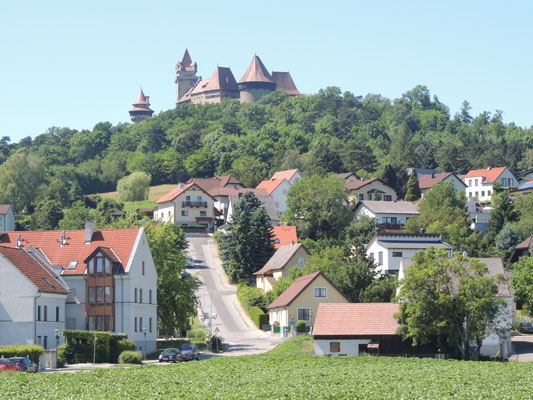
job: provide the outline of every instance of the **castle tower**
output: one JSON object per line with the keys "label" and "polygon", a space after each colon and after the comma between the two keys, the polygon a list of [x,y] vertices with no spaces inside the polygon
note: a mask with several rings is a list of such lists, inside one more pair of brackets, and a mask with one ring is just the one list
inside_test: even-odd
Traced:
{"label": "castle tower", "polygon": [[176,75],[175,79],[176,89],[176,103],[178,103],[181,98],[200,81],[202,77],[197,77],[196,73],[197,71],[197,63],[192,61],[187,49],[186,48],[182,61],[178,62],[176,66]]}
{"label": "castle tower", "polygon": [[141,88],[140,92],[136,100],[133,104],[133,108],[129,112],[131,120],[135,123],[146,119],[152,116],[154,111],[150,109],[149,96],[145,96]]}
{"label": "castle tower", "polygon": [[272,92],[276,89],[276,83],[272,78],[268,71],[258,56],[254,55],[252,61],[247,70],[239,82],[238,86],[240,93],[240,102],[256,102],[263,96]]}

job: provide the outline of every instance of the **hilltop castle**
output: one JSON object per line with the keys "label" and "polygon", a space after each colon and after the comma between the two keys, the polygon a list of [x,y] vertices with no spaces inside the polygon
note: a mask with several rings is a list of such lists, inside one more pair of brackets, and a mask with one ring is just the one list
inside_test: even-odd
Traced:
{"label": "hilltop castle", "polygon": [[154,110],[150,109],[149,96],[145,96],[143,92],[142,87],[136,100],[133,104],[133,108],[129,112],[131,120],[135,123],[144,120],[153,115]]}
{"label": "hilltop castle", "polygon": [[226,67],[217,67],[211,78],[206,80],[197,75],[197,63],[192,61],[187,48],[182,60],[177,63],[175,80],[176,88],[176,100],[177,104],[184,103],[202,104],[207,103],[218,103],[223,98],[229,98],[238,99],[242,102],[256,102],[263,96],[272,92],[277,89],[281,89],[291,96],[300,95],[289,72],[274,72],[270,74],[258,56],[254,56],[242,79],[237,83],[230,68]]}

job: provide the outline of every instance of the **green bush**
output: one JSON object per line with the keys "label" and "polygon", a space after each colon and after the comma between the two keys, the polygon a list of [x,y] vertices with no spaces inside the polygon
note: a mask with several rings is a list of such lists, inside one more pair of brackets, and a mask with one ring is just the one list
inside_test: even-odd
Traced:
{"label": "green bush", "polygon": [[302,320],[298,320],[296,323],[296,332],[300,333],[307,332],[307,326],[306,322]]}
{"label": "green bush", "polygon": [[143,356],[140,352],[136,351],[124,351],[119,355],[119,360],[120,364],[142,364]]}
{"label": "green bush", "polygon": [[210,350],[216,350],[220,351],[223,350],[224,346],[224,341],[222,337],[215,334],[213,335],[212,335],[210,339],[207,340],[207,344]]}
{"label": "green bush", "polygon": [[116,362],[116,360],[110,360],[110,349],[111,335],[106,332],[100,332],[76,330],[64,330],[63,333],[68,348],[64,351],[67,353],[67,357],[74,363],[84,363],[93,361],[94,343],[95,334],[97,339],[96,346],[96,362]]}
{"label": "green bush", "polygon": [[110,362],[116,363],[121,353],[125,351],[135,351],[136,347],[134,342],[123,337],[112,337],[110,344]]}
{"label": "green bush", "polygon": [[57,349],[57,367],[60,368],[64,368],[67,363],[67,344],[65,343],[63,344],[58,346]]}
{"label": "green bush", "polygon": [[195,329],[191,330],[188,330],[187,333],[187,337],[188,339],[203,340],[201,341],[205,340],[205,333],[203,329]]}
{"label": "green bush", "polygon": [[0,346],[0,357],[8,358],[18,356],[25,357],[27,356],[35,363],[39,364],[40,356],[44,353],[45,349],[41,346],[35,345],[10,345],[6,346]]}
{"label": "green bush", "polygon": [[268,320],[268,316],[261,308],[256,306],[252,306],[249,310],[249,313],[252,320],[256,326],[260,329],[261,329],[263,325],[267,325],[269,321]]}
{"label": "green bush", "polygon": [[256,306],[264,308],[266,305],[266,298],[263,292],[258,288],[254,288],[250,287],[244,282],[240,282],[238,286],[237,295],[240,302],[243,307],[247,310],[254,306]]}

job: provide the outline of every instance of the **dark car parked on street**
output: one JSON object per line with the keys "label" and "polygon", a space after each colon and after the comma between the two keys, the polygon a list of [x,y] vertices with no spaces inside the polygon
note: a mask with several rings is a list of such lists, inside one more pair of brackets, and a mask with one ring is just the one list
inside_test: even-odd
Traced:
{"label": "dark car parked on street", "polygon": [[18,369],[18,371],[26,372],[30,372],[37,373],[38,371],[38,365],[32,362],[29,358],[25,357],[12,357],[8,359],[14,362]]}
{"label": "dark car parked on street", "polygon": [[159,356],[159,362],[167,361],[168,362],[179,362],[183,360],[182,357],[180,350],[175,348],[168,348],[164,350],[163,350]]}
{"label": "dark car parked on street", "polygon": [[181,347],[182,360],[184,361],[191,360],[199,360],[199,350],[196,344],[183,344]]}
{"label": "dark car parked on street", "polygon": [[522,333],[533,333],[533,324],[528,322],[524,323],[520,323],[519,326],[519,331]]}
{"label": "dark car parked on street", "polygon": [[9,359],[4,358],[0,358],[0,372],[3,371],[11,371],[15,372],[18,371],[18,367],[16,366],[15,362]]}

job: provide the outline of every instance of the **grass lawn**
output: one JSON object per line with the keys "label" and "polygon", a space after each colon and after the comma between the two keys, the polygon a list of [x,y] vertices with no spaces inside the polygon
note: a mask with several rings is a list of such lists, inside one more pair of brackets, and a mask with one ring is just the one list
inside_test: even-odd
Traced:
{"label": "grass lawn", "polygon": [[[141,201],[135,202],[125,202],[125,212],[139,208],[153,208],[156,201],[169,192],[177,186],[176,184],[164,184],[166,185],[151,186],[149,190],[149,195],[148,200]],[[98,193],[101,197],[110,199],[117,200],[117,192]]]}
{"label": "grass lawn", "polygon": [[71,374],[0,374],[0,398],[46,399],[164,399],[168,398],[191,399],[459,399],[531,399],[533,392],[533,363],[522,363],[470,362],[430,359],[371,357],[320,357],[304,354],[312,343],[312,339],[297,337],[267,354],[241,357],[214,357],[209,360],[164,366],[150,366],[96,370]]}

